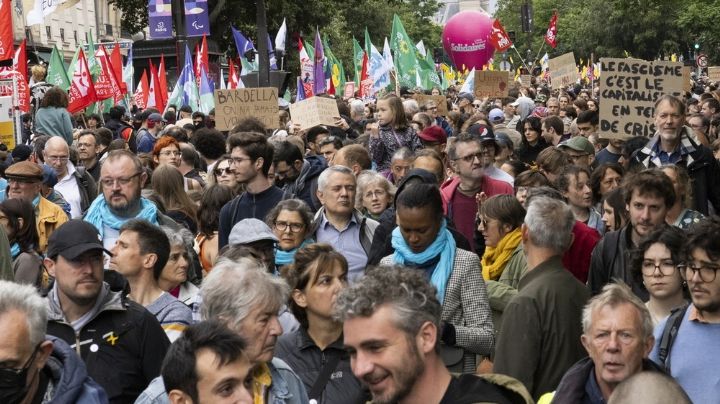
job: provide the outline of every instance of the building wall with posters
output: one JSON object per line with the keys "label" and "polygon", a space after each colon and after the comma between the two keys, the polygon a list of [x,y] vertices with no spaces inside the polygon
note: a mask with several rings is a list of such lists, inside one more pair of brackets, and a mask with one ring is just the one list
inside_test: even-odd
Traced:
{"label": "building wall with posters", "polygon": [[15,42],[19,43],[27,37],[27,46],[28,54],[36,50],[40,56],[47,61],[53,45],[57,45],[58,49],[62,51],[66,62],[72,58],[78,46],[85,42],[86,33],[91,32],[95,42],[106,41],[113,41],[121,38],[121,12],[104,0],[80,0],[77,4],[67,9],[57,11],[45,17],[44,24],[40,24],[29,27],[25,26],[25,13],[30,10],[22,10],[22,4],[31,2],[12,1],[15,6],[13,19]]}

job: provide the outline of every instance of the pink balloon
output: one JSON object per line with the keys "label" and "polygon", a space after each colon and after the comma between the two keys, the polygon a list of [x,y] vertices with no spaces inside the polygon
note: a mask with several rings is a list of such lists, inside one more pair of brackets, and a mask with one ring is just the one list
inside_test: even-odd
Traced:
{"label": "pink balloon", "polygon": [[480,69],[491,59],[494,53],[494,49],[489,40],[493,22],[492,18],[488,14],[478,11],[463,11],[450,18],[444,27],[442,36],[444,48],[458,70],[464,67],[469,70],[473,68]]}

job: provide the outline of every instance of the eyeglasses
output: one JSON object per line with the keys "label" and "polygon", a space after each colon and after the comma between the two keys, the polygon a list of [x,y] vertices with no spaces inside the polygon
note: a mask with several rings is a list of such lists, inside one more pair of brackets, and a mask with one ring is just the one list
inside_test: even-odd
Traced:
{"label": "eyeglasses", "polygon": [[566,154],[571,162],[576,162],[582,158],[590,155],[588,154],[583,154],[575,155],[567,153]]}
{"label": "eyeglasses", "polygon": [[707,283],[712,282],[715,280],[718,270],[720,270],[720,267],[711,264],[705,263],[701,266],[697,266],[693,264],[688,265],[682,264],[677,266],[683,279],[687,281],[693,278],[695,273],[698,273],[701,281]]}
{"label": "eyeglasses", "polygon": [[473,107],[475,108],[479,108],[483,105],[481,104],[477,104],[473,103]]}
{"label": "eyeglasses", "polygon": [[244,161],[253,161],[253,159],[246,157],[231,157],[230,160],[231,160],[233,164],[237,164],[238,165],[242,163]]}
{"label": "eyeglasses", "polygon": [[378,189],[378,190],[373,191],[369,191],[364,194],[364,197],[367,198],[378,197],[378,198],[386,195],[387,194],[385,190]]}
{"label": "eyeglasses", "polygon": [[274,224],[275,229],[281,232],[285,231],[289,228],[292,233],[297,233],[301,231],[305,228],[305,224],[301,223],[296,223],[280,222],[276,221]]}
{"label": "eyeglasses", "polygon": [[468,163],[472,163],[476,157],[479,160],[490,155],[490,154],[489,150],[481,150],[481,151],[461,157],[456,158],[455,160],[462,160]]}
{"label": "eyeglasses", "polygon": [[165,156],[181,156],[183,152],[179,151],[163,151],[158,154]]}
{"label": "eyeglasses", "polygon": [[229,167],[225,168],[216,168],[215,171],[215,175],[223,175],[226,173],[230,175],[231,174],[235,174],[235,170],[234,170]]}
{"label": "eyeglasses", "polygon": [[32,178],[21,178],[17,177],[19,178],[7,178],[8,185],[9,184],[33,184],[41,181],[40,179]]}
{"label": "eyeglasses", "polygon": [[644,260],[641,265],[641,270],[643,275],[648,276],[653,276],[656,270],[659,270],[660,274],[664,276],[669,276],[674,274],[676,267],[672,260],[664,260],[659,263],[651,260]]}
{"label": "eyeglasses", "polygon": [[125,186],[129,184],[132,180],[134,178],[142,174],[142,172],[138,172],[128,177],[112,178],[101,178],[100,181],[103,187],[113,187],[116,182],[121,186]]}
{"label": "eyeglasses", "polygon": [[3,388],[13,386],[13,387],[25,382],[24,380],[27,376],[27,372],[35,358],[40,344],[35,346],[32,354],[25,364],[19,369],[15,368],[0,368],[0,387]]}
{"label": "eyeglasses", "polygon": [[61,162],[63,163],[68,161],[70,157],[66,156],[46,156],[45,159],[50,162]]}

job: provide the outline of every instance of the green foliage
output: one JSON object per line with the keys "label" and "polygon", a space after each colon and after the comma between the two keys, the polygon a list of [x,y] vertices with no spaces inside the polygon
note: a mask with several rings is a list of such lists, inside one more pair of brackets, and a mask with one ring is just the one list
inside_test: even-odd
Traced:
{"label": "green foliage", "polygon": [[697,0],[594,0],[573,1],[567,0],[533,0],[533,32],[529,34],[521,33],[520,7],[526,0],[499,0],[495,17],[500,19],[506,29],[517,33],[516,46],[524,57],[529,46],[533,59],[542,45],[545,32],[554,9],[558,10],[558,47],[553,50],[546,45],[543,52],[547,51],[552,58],[573,50],[577,59],[588,60],[591,54],[597,59],[601,57],[624,57],[626,53],[634,57],[650,60],[666,57],[674,54],[692,57],[692,47],[696,40],[701,44],[701,51],[707,53],[713,63],[720,63],[720,7],[720,3]]}

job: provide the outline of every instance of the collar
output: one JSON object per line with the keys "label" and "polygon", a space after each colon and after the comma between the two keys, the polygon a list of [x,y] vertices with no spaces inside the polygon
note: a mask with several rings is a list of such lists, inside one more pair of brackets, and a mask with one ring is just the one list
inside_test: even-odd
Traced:
{"label": "collar", "polygon": [[[316,344],[309,335],[309,334],[306,328],[301,326],[298,330],[296,337],[296,345],[299,350],[303,350],[314,347],[319,349]],[[331,348],[345,351],[344,350],[343,341],[343,335],[341,334],[339,338],[328,346],[326,350]]]}
{"label": "collar", "polygon": [[[646,167],[650,167],[651,162],[654,166],[661,167],[662,163],[659,156],[661,151],[660,146],[660,134],[658,132],[651,138],[645,146],[639,152],[647,156],[641,162]],[[692,154],[696,151],[697,146],[691,139],[688,133],[689,127],[683,127],[683,130],[680,135],[679,151],[681,160],[685,159],[686,166],[689,166],[694,160]],[[677,150],[670,154],[678,152]]]}
{"label": "collar", "polygon": [[[324,230],[327,229],[328,225],[333,227],[334,228],[335,228],[329,221],[326,216],[325,211],[323,208],[321,215],[321,218],[320,225]],[[357,224],[358,224],[358,222],[354,213],[354,211],[351,215],[350,219],[345,228],[341,230],[342,229],[335,229],[340,232],[341,232],[350,228],[352,223]]]}
{"label": "collar", "polygon": [[605,404],[605,401],[603,397],[602,392],[598,383],[597,384],[596,375],[593,367],[589,373],[589,374],[585,384],[585,393],[590,402],[594,404]]}
{"label": "collar", "polygon": [[518,290],[522,289],[525,286],[530,283],[536,278],[541,276],[545,272],[554,270],[559,269],[563,270],[562,255],[556,255],[552,257],[541,263],[531,270],[529,268],[525,275],[521,279],[518,286]]}
{"label": "collar", "polygon": [[694,304],[692,304],[689,309],[689,311],[688,320],[694,322],[702,324],[711,324],[710,322],[703,317],[702,312],[699,311]]}

